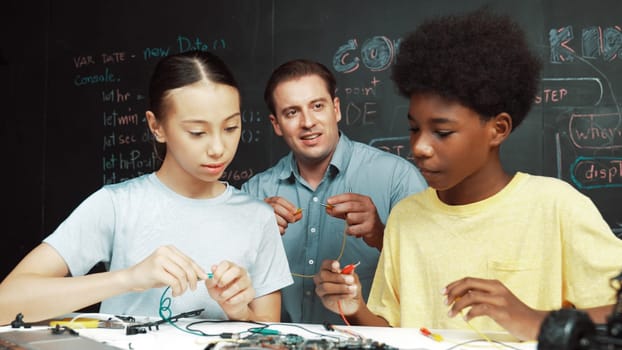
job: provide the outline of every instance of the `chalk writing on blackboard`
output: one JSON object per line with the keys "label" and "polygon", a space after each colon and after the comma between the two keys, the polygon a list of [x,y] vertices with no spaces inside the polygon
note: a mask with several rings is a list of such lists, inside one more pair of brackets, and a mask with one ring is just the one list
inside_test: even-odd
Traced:
{"label": "chalk writing on blackboard", "polygon": [[572,171],[571,178],[574,184],[580,189],[610,188],[615,187],[622,187],[622,157],[598,157],[578,156],[571,166]]}
{"label": "chalk writing on blackboard", "polygon": [[570,118],[569,127],[569,133],[573,146],[579,149],[606,150],[622,149],[622,117],[616,113],[608,113],[606,114],[572,114]]}
{"label": "chalk writing on blackboard", "polygon": [[[572,24],[564,27],[550,29],[549,33],[550,55],[550,59],[551,63],[557,63],[572,62],[578,57],[590,59],[594,59],[599,57],[604,61],[612,61],[616,59],[620,59],[620,51],[622,48],[622,28],[619,26],[609,26],[604,28],[601,26],[591,26],[582,29],[580,42],[575,41]],[[574,47],[581,47],[581,54],[577,53]]]}
{"label": "chalk writing on blackboard", "polygon": [[362,66],[373,72],[387,70],[394,61],[395,56],[402,38],[393,41],[385,36],[374,36],[365,40],[359,49],[358,39],[350,39],[344,44],[339,47],[335,53],[332,60],[335,71],[341,73],[351,73],[359,69]]}
{"label": "chalk writing on blackboard", "polygon": [[594,77],[563,77],[559,78],[542,78],[542,84],[543,86],[536,96],[534,102],[537,106],[542,104],[551,105],[576,106],[595,106],[600,104],[603,98],[603,85],[600,78]]}
{"label": "chalk writing on blackboard", "polygon": [[[570,117],[568,134],[574,148],[578,150],[588,150],[592,153],[601,152],[612,152],[622,149],[622,117],[617,113],[608,113],[606,114],[574,114]],[[622,156],[603,156],[595,154],[579,156],[572,163],[570,167],[571,178],[574,185],[581,189],[588,189],[618,187],[622,187]]]}
{"label": "chalk writing on blackboard", "polygon": [[[137,82],[135,77],[125,79],[127,74],[137,71],[147,71],[144,61],[156,61],[170,54],[192,50],[214,50],[227,48],[227,41],[223,38],[206,39],[196,35],[179,35],[172,43],[163,45],[155,45],[137,49],[138,55],[129,51],[119,50],[97,53],[87,53],[71,57],[71,63],[77,73],[71,78],[74,86],[79,89],[88,89],[86,93],[93,95],[97,112],[93,115],[84,116],[101,122],[103,127],[102,144],[102,158],[101,167],[103,184],[117,183],[156,170],[159,166],[162,159],[155,149],[153,137],[148,129],[144,115],[146,108],[146,83],[136,87]],[[256,144],[263,141],[262,130],[264,119],[261,112],[244,108],[241,112],[244,127],[241,136],[240,142],[246,144]],[[240,182],[250,178],[256,171],[251,168],[236,168],[227,170],[223,175],[222,180]],[[148,81],[148,76],[144,76],[144,82]]]}
{"label": "chalk writing on blackboard", "polygon": [[210,51],[227,48],[227,41],[223,38],[219,38],[207,40],[198,36],[192,36],[178,35],[173,46],[161,46],[147,47],[142,49],[142,55],[144,60],[147,61],[153,59],[159,59],[167,56],[173,52],[181,53],[194,50],[205,51]]}
{"label": "chalk writing on blackboard", "polygon": [[[393,125],[396,118],[404,118],[406,113],[402,114],[403,107],[400,103],[386,104],[387,99],[393,95],[393,85],[388,76],[389,69],[395,62],[395,58],[402,38],[393,39],[384,35],[375,35],[365,38],[352,37],[341,42],[331,56],[332,67],[340,81],[336,93],[340,98],[342,117],[341,124],[348,130],[354,130],[364,137],[378,138],[377,132],[387,135],[394,135]],[[379,126],[383,130],[378,130]]]}
{"label": "chalk writing on blackboard", "polygon": [[399,156],[411,161],[414,161],[409,142],[410,138],[407,136],[405,137],[390,137],[378,138],[372,139],[369,143],[369,145]]}

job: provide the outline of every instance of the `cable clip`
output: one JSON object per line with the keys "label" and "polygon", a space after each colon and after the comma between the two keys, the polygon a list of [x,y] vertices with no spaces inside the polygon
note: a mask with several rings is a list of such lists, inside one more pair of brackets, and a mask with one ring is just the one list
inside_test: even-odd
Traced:
{"label": "cable clip", "polygon": [[15,318],[11,323],[11,327],[14,328],[21,328],[19,327],[27,328],[31,328],[31,324],[26,323],[23,321],[23,317],[24,317],[22,313],[18,313]]}
{"label": "cable clip", "polygon": [[434,340],[438,342],[442,342],[443,341],[443,337],[439,334],[433,333],[431,331],[424,327],[421,327],[420,329],[420,333],[425,336]]}
{"label": "cable clip", "polygon": [[347,265],[342,269],[341,273],[344,274],[352,274],[350,273],[354,272],[355,268],[360,265],[360,261],[355,264],[351,264]]}

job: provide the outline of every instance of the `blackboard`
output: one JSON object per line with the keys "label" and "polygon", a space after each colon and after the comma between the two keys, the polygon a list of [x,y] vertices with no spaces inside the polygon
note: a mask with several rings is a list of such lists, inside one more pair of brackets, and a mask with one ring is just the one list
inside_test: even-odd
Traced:
{"label": "blackboard", "polygon": [[113,183],[154,171],[160,165],[160,158],[154,150],[152,138],[146,126],[144,115],[148,102],[146,98],[150,73],[159,59],[169,54],[197,49],[215,52],[232,67],[241,87],[244,128],[237,159],[225,173],[225,179],[238,185],[256,170],[266,167],[269,142],[263,137],[271,135],[269,125],[261,122],[263,110],[261,81],[266,77],[272,64],[271,2],[262,1],[212,1],[204,3],[192,2],[163,2],[154,7],[152,2],[143,1],[127,3],[116,1],[104,1],[93,4],[76,1],[65,1],[61,4],[53,3],[51,7],[49,58],[50,71],[48,89],[49,98],[47,128],[49,136],[46,148],[46,192],[44,205],[49,219],[45,221],[46,230],[51,230],[67,213],[67,204],[71,207],[94,189],[104,184]]}
{"label": "blackboard", "polygon": [[564,179],[593,199],[612,229],[619,237],[622,233],[622,213],[618,204],[622,198],[622,115],[621,111],[622,85],[622,22],[619,15],[620,2],[570,2],[556,1],[545,4],[547,40],[543,52],[547,54],[539,105],[544,120],[543,137],[544,142],[542,151],[545,156],[542,173]]}
{"label": "blackboard", "polygon": [[[223,178],[237,187],[252,175],[268,167],[288,151],[281,140],[273,135],[262,98],[264,85],[273,67],[289,59],[302,57],[321,61],[337,76],[343,118],[339,126],[349,137],[410,159],[406,118],[407,100],[398,96],[388,76],[402,37],[428,16],[469,11],[486,6],[497,12],[510,14],[526,30],[528,39],[544,63],[543,80],[532,112],[502,148],[502,161],[509,172],[518,170],[562,178],[593,199],[614,232],[622,235],[622,212],[616,208],[622,196],[622,117],[620,112],[622,95],[622,5],[619,1],[503,0],[485,1],[333,0],[227,0],[158,2],[113,0],[88,2],[67,0],[50,2],[33,13],[22,4],[13,23],[28,22],[31,41],[11,40],[3,53],[10,76],[15,68],[11,53],[17,49],[40,53],[43,58],[22,58],[37,75],[27,82],[12,78],[12,89],[32,96],[16,99],[31,101],[31,132],[42,135],[40,143],[21,148],[41,165],[30,177],[15,176],[16,188],[34,178],[42,190],[32,198],[32,220],[41,224],[20,237],[38,237],[49,234],[85,197],[103,185],[153,171],[159,165],[144,119],[148,79],[155,62],[164,55],[196,48],[217,52],[232,68],[241,85],[244,130],[236,159]],[[10,230],[19,231],[22,223],[8,219]],[[24,107],[6,99],[16,113]],[[33,80],[46,88],[31,91]],[[14,126],[24,128],[20,121]]]}

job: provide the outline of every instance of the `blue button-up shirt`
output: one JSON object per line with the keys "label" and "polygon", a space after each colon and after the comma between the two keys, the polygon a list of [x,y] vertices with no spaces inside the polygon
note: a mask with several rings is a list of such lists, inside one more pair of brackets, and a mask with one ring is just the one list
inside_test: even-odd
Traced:
{"label": "blue button-up shirt", "polygon": [[[335,195],[350,192],[370,196],[381,220],[385,224],[391,208],[401,199],[409,195],[423,190],[427,185],[423,177],[412,163],[395,155],[361,143],[352,141],[342,133],[329,166],[322,180],[314,191],[300,175],[294,157],[291,152],[280,160],[275,166],[257,174],[241,186],[243,190],[261,199],[273,196],[283,197],[303,210],[303,216],[301,220],[288,226],[282,238],[295,283],[282,290],[282,322],[321,323],[325,321],[336,324],[343,324],[339,316],[326,309],[315,293],[315,286],[312,278],[298,275],[311,276],[317,273],[323,260],[328,259],[337,259],[341,253],[344,239],[345,221],[328,215],[319,203],[326,203],[327,198]],[[363,297],[367,300],[380,252],[375,248],[368,246],[362,239],[347,236],[340,262],[341,266],[361,261],[356,270],[361,282]]]}

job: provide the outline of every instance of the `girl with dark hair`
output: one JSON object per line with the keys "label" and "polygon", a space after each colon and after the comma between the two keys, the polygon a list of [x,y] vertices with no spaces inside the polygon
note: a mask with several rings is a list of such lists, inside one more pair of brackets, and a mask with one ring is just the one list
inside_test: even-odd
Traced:
{"label": "girl with dark hair", "polygon": [[[159,315],[159,302],[170,287],[173,298],[168,308],[181,312],[202,308],[204,318],[264,321],[278,321],[280,316],[280,289],[293,283],[273,212],[270,206],[241,192],[219,179],[234,157],[241,134],[240,96],[235,79],[227,67],[218,57],[206,52],[188,52],[163,58],[155,68],[149,88],[150,110],[146,112],[146,119],[156,141],[166,148],[161,167],[155,172],[113,185],[106,185],[91,195],[48,237],[22,260],[0,285],[0,324],[7,324],[20,312],[28,323],[68,313],[101,301],[101,313],[147,316]],[[86,275],[91,268],[102,260],[109,271]]]}

